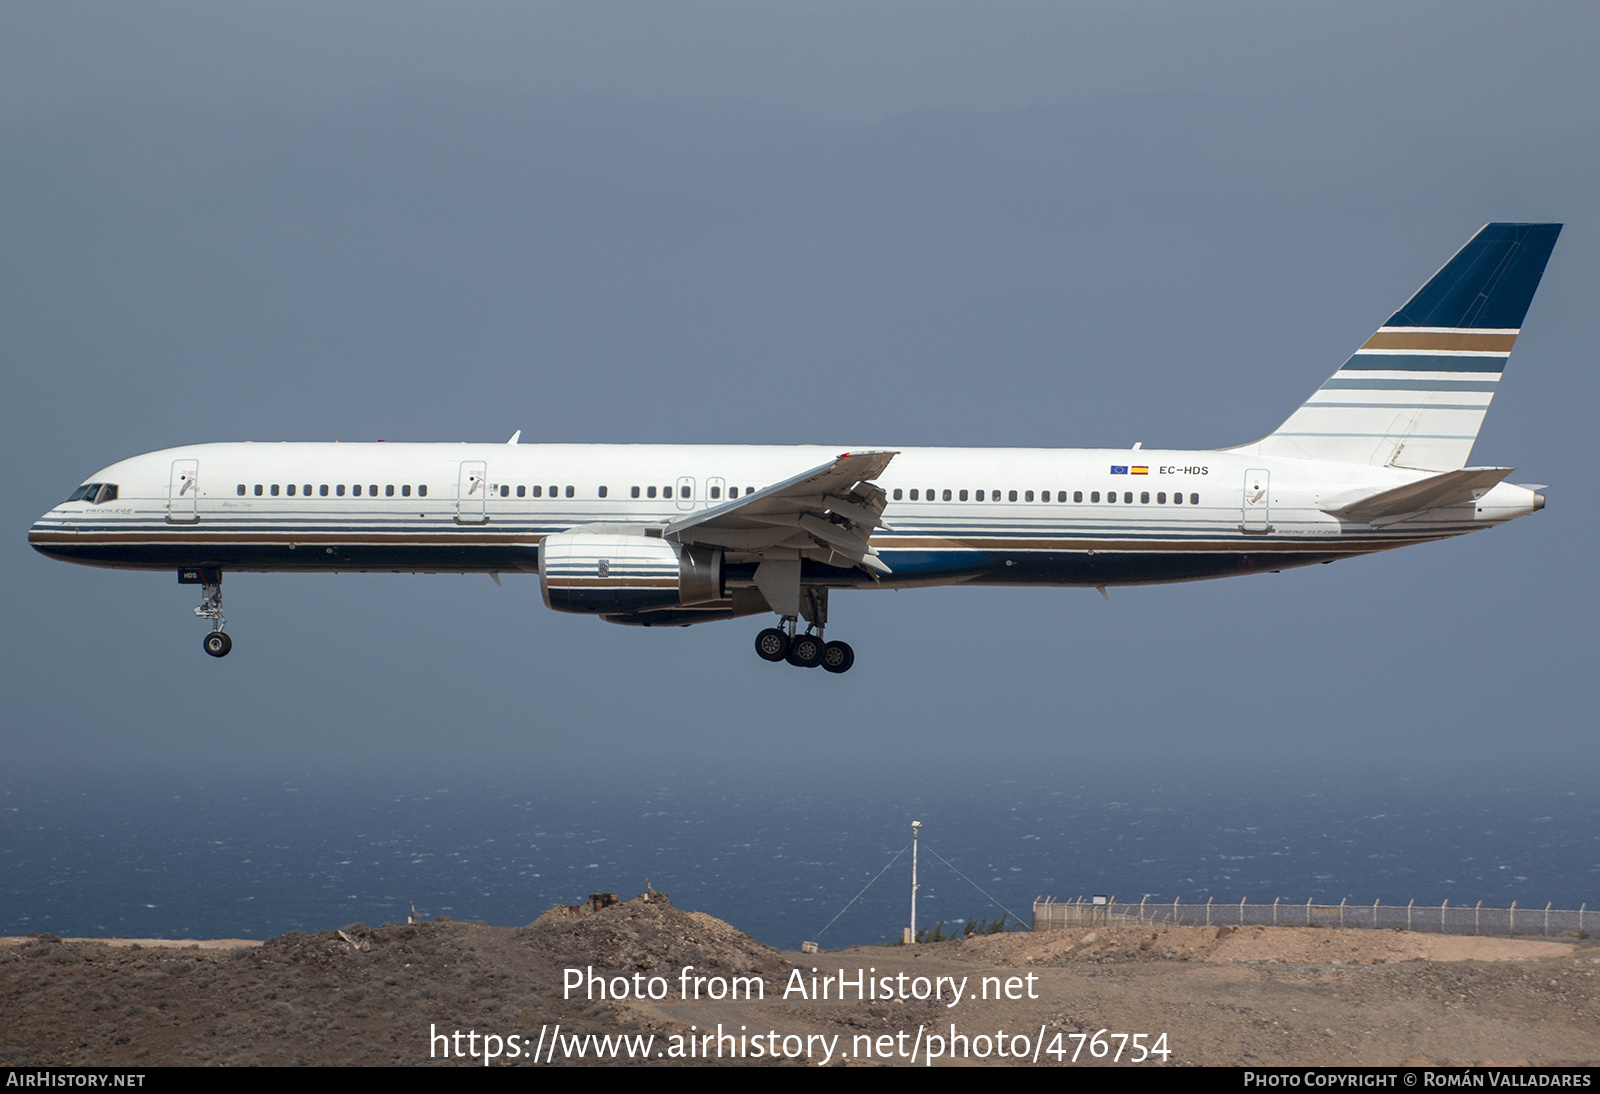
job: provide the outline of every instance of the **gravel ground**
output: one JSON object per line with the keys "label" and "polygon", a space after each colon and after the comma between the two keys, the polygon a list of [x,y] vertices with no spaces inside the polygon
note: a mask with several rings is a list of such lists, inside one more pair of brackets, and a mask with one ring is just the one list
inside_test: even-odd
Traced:
{"label": "gravel ground", "polygon": [[[902,1064],[979,1065],[1127,1063],[1142,1052],[1150,1065],[1600,1064],[1600,943],[1586,939],[1504,939],[1307,928],[1113,928],[992,936],[926,945],[781,954],[707,914],[678,910],[658,894],[580,915],[558,907],[523,928],[443,920],[250,941],[64,940],[47,935],[0,939],[0,1065],[341,1064],[484,1064],[530,1066],[547,1063]],[[730,998],[730,991],[760,979],[760,998]]]}

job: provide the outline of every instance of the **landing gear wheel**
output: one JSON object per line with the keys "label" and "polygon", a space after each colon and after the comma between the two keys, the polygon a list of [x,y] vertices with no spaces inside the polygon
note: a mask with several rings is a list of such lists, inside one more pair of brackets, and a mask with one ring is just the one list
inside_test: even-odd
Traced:
{"label": "landing gear wheel", "polygon": [[231,637],[227,633],[220,631],[215,631],[206,635],[202,644],[206,653],[214,657],[220,658],[225,656],[231,651],[232,645]]}
{"label": "landing gear wheel", "polygon": [[824,642],[815,635],[804,634],[793,637],[788,651],[787,660],[794,665],[807,668],[816,667],[822,663],[824,651]]}
{"label": "landing gear wheel", "polygon": [[852,667],[854,659],[853,648],[846,643],[841,641],[832,641],[827,643],[824,649],[821,661],[822,667],[832,673],[845,673]]}
{"label": "landing gear wheel", "polygon": [[789,638],[782,630],[775,628],[767,628],[758,633],[755,640],[756,651],[762,659],[772,662],[783,661],[788,653],[790,645]]}

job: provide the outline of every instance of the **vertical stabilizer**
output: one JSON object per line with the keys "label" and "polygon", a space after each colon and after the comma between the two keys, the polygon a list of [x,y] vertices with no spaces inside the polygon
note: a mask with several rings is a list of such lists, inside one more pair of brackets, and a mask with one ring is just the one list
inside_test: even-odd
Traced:
{"label": "vertical stabilizer", "polygon": [[1440,471],[1464,467],[1562,225],[1493,223],[1486,225],[1277,430],[1259,442],[1233,450],[1246,453]]}

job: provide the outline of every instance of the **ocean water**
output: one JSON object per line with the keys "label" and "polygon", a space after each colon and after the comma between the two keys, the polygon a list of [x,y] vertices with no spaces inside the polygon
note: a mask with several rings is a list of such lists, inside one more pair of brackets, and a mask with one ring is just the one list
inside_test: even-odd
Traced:
{"label": "ocean water", "polygon": [[521,925],[555,903],[576,903],[592,892],[668,891],[679,907],[707,911],[778,947],[814,938],[829,947],[891,940],[908,919],[911,821],[920,820],[918,924],[1030,912],[1032,899],[1106,893],[1120,900],[1258,902],[1436,903],[1567,907],[1600,905],[1600,803],[1591,773],[1435,777],[1229,772],[982,774],[952,769],[851,775],[773,770],[590,776],[504,771],[490,775],[395,773],[28,774],[0,778],[0,934],[260,938],[362,923],[403,921],[414,903],[417,914]]}

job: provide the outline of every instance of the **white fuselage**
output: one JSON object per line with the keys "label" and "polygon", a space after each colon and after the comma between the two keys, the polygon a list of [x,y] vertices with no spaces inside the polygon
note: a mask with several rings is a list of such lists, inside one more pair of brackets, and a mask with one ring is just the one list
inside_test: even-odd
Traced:
{"label": "white fuselage", "polygon": [[[194,445],[151,453],[113,464],[88,480],[115,486],[115,499],[65,501],[34,522],[29,541],[46,555],[89,565],[139,569],[202,567],[247,571],[532,572],[538,570],[538,545],[546,536],[588,526],[653,527],[715,507],[826,462],[845,449],[804,446],[728,446],[249,442]],[[1459,534],[1530,513],[1542,500],[1530,489],[1501,483],[1478,499],[1387,524],[1345,521],[1327,512],[1345,500],[1426,478],[1430,472],[1216,451],[900,448],[876,483],[888,495],[881,528],[870,539],[890,573],[808,567],[808,585],[886,587],[964,582],[1091,586],[1180,581],[1308,564]],[[738,586],[742,560],[729,552],[729,581]]]}

